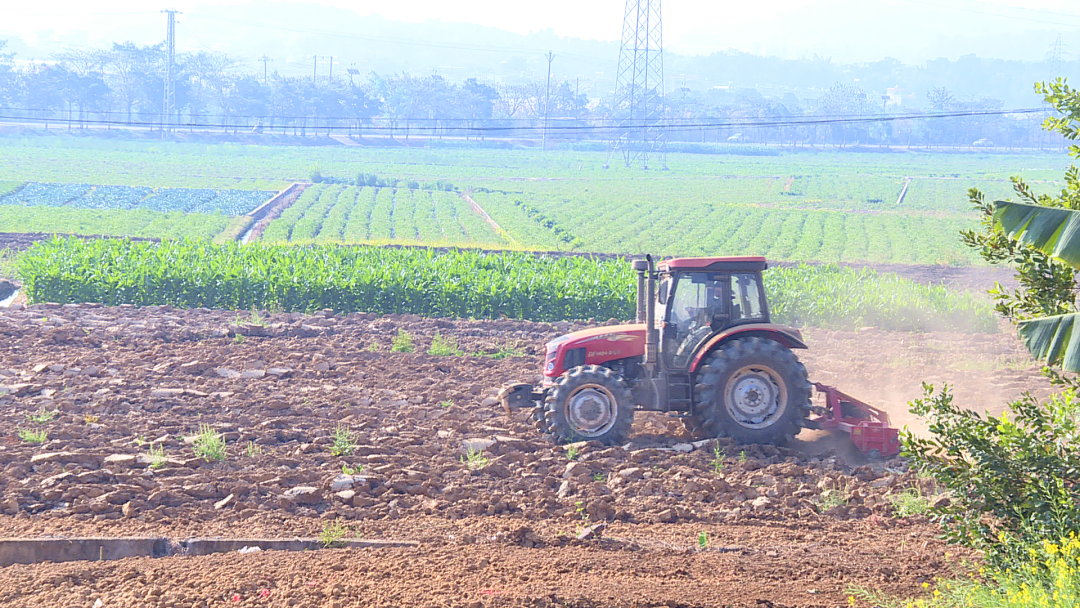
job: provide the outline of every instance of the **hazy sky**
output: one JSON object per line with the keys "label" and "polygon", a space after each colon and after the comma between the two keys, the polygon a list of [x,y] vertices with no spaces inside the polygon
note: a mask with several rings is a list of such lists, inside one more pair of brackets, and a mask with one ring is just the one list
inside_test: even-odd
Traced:
{"label": "hazy sky", "polygon": [[[949,38],[986,38],[982,44],[973,42],[971,51],[984,55],[993,47],[989,37],[998,37],[1001,54],[1042,55],[1046,49],[1008,48],[1010,33],[1018,29],[1062,34],[1074,52],[1080,52],[1080,0],[773,0],[769,2],[734,2],[666,0],[663,9],[665,47],[686,54],[703,54],[729,48],[791,57],[819,52],[846,60],[874,60],[888,55],[912,62],[946,53],[935,47],[954,49],[947,52],[958,56],[965,48]],[[398,0],[379,2],[351,0],[323,0],[321,4],[355,10],[359,15],[379,14],[388,19],[411,21],[430,19],[465,22],[497,27],[522,34],[552,28],[557,35],[615,41],[619,36],[625,0],[548,0],[541,2],[494,0]],[[85,30],[107,34],[110,25],[145,23],[159,39],[163,21],[157,10],[169,6],[194,14],[210,5],[245,4],[245,0],[210,2],[194,0],[169,0],[160,5],[144,0],[46,0],[19,4],[23,9],[3,13],[0,35],[16,35],[32,40],[36,32],[48,28],[58,33]],[[857,48],[859,57],[842,57]]]}

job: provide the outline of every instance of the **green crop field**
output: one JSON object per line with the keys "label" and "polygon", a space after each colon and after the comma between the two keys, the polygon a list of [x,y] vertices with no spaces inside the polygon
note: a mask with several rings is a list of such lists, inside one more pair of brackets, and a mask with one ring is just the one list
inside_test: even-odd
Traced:
{"label": "green crop field", "polygon": [[[193,240],[168,240],[161,243],[57,238],[35,245],[18,258],[18,270],[30,301],[123,303],[250,310],[254,308],[309,312],[326,308],[344,312],[356,311],[484,318],[506,317],[543,321],[592,318],[633,318],[635,276],[626,261],[602,261],[582,256],[550,258],[522,252],[484,253],[474,251],[315,245],[304,247],[233,243],[220,246]],[[920,285],[893,276],[826,265],[768,269],[765,280],[775,321],[847,329],[872,324],[887,329],[914,331],[934,330],[995,331],[996,323],[990,303],[969,293]]]}
{"label": "green crop field", "polygon": [[[135,193],[154,188],[159,194],[142,199],[148,208],[179,209],[160,189],[185,188],[193,192],[223,190],[271,191],[317,174],[334,183],[315,185],[265,231],[263,240],[278,243],[421,243],[618,253],[643,252],[678,255],[761,254],[780,260],[842,262],[953,264],[981,263],[957,241],[957,230],[978,225],[965,195],[969,187],[979,187],[992,199],[1010,196],[1009,175],[1021,175],[1040,192],[1056,190],[1069,160],[1066,155],[962,154],[899,152],[784,151],[774,156],[669,154],[666,170],[627,168],[617,161],[604,170],[605,152],[513,150],[460,150],[418,147],[272,146],[52,138],[6,139],[0,147],[0,192],[11,181],[69,183],[71,197],[94,207],[116,207],[121,185]],[[458,193],[469,195],[502,229],[494,230]],[[452,183],[457,192],[418,189],[416,185],[441,180]],[[360,174],[385,176],[391,185],[373,185],[356,177]],[[243,207],[217,208],[233,214]],[[86,192],[83,184],[101,184]]]}
{"label": "green crop field", "polygon": [[0,232],[32,232],[161,238],[188,238],[211,239],[229,226],[233,218],[220,214],[187,214],[180,212],[164,213],[140,209],[128,210],[98,210],[61,207],[57,208],[37,206],[27,207],[12,205],[0,205]]}
{"label": "green crop field", "polygon": [[265,242],[322,243],[338,243],[349,244],[378,242],[497,247],[506,247],[509,243],[456,193],[434,190],[399,188],[316,184],[306,189],[296,202],[267,226],[262,238]]}
{"label": "green crop field", "polygon": [[0,196],[0,205],[42,206],[84,209],[138,209],[165,212],[178,211],[186,213],[223,213],[227,215],[240,215],[248,213],[271,198],[276,193],[256,190],[174,189],[155,189],[147,187],[30,182],[12,189],[5,195]]}

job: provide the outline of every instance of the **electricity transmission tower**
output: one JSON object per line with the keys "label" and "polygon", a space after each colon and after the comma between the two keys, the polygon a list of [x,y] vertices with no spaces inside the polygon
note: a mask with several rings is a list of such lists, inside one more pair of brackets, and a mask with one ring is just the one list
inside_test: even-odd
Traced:
{"label": "electricity transmission tower", "polygon": [[163,133],[167,128],[167,124],[170,124],[175,110],[175,85],[174,81],[175,51],[175,16],[181,12],[174,9],[166,9],[160,12],[167,14],[166,59],[166,72],[164,82],[164,91],[162,111],[163,115],[162,126]]}
{"label": "electricity transmission tower", "polygon": [[1055,40],[1051,45],[1046,57],[1050,68],[1050,80],[1052,81],[1061,76],[1062,63],[1065,57],[1065,53],[1064,49],[1066,45],[1062,41],[1061,36],[1059,33]]}
{"label": "electricity transmission tower", "polygon": [[617,152],[621,153],[627,166],[639,161],[646,170],[651,159],[666,169],[666,155],[664,151],[665,136],[663,132],[664,100],[661,0],[626,0],[626,4],[613,107],[613,118],[618,125],[609,149],[609,158]]}

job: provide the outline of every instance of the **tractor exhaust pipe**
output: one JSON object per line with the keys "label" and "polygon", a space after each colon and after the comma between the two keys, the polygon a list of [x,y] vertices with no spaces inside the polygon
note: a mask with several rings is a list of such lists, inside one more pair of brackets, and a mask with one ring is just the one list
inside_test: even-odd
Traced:
{"label": "tractor exhaust pipe", "polygon": [[634,259],[632,262],[632,268],[637,274],[636,311],[636,323],[644,323],[646,319],[646,312],[647,300],[645,291],[646,287],[646,275],[649,269],[649,264],[647,260],[643,259]]}
{"label": "tractor exhaust pipe", "polygon": [[646,335],[644,365],[651,375],[658,360],[658,352],[657,347],[659,336],[655,325],[656,303],[656,275],[654,262],[651,255],[646,255],[644,259],[633,259],[632,268],[637,274],[637,309],[636,314],[637,322],[646,324]]}
{"label": "tractor exhaust pipe", "polygon": [[644,364],[650,376],[652,376],[658,360],[658,341],[659,337],[655,322],[656,308],[656,275],[654,263],[651,255],[645,255],[648,268],[645,309],[645,316],[646,332]]}

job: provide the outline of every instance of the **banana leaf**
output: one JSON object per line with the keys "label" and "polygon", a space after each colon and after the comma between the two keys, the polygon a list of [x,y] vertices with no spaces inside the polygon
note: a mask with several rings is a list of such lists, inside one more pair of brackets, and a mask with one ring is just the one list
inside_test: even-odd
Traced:
{"label": "banana leaf", "polygon": [[[1051,256],[1075,267],[1080,267],[1080,212],[1067,209],[1001,201],[995,201],[994,219],[1010,237],[1036,248]],[[1080,332],[1073,331],[1080,312],[1021,321],[1018,325],[1018,332],[1033,356],[1049,365],[1060,364],[1063,370],[1071,372],[1080,372]]]}
{"label": "banana leaf", "polygon": [[994,219],[1004,230],[1008,236],[1038,249],[1075,267],[1080,267],[1080,211],[1003,201],[994,201]]}
{"label": "banana leaf", "polygon": [[1049,365],[1060,364],[1063,370],[1071,372],[1080,372],[1080,332],[1075,332],[1080,313],[1071,313],[1033,319],[1020,322],[1018,326],[1019,335],[1033,356]]}

